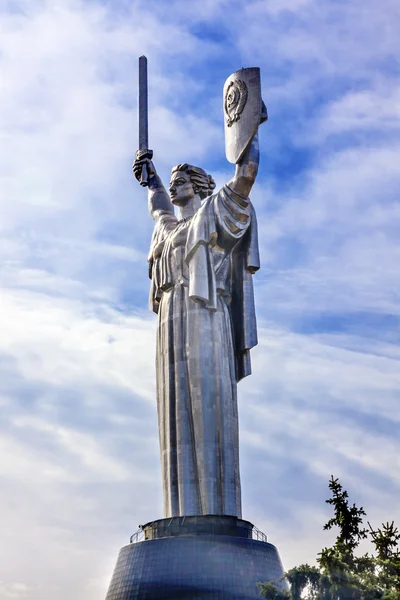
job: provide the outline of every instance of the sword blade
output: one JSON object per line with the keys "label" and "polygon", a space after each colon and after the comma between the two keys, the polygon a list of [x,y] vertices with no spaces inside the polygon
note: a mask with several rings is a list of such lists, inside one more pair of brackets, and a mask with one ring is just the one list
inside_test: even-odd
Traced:
{"label": "sword blade", "polygon": [[138,100],[139,116],[139,149],[148,149],[148,92],[147,69],[147,60],[146,56],[141,56],[139,59],[139,96]]}

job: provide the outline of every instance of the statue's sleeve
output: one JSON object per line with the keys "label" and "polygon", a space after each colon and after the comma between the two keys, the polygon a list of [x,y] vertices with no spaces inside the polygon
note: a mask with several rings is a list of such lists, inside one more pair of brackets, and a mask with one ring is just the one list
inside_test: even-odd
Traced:
{"label": "statue's sleeve", "polygon": [[228,251],[230,251],[244,235],[247,231],[251,223],[252,209],[249,199],[241,197],[226,185],[215,196],[214,207],[218,237],[218,245]]}
{"label": "statue's sleeve", "polygon": [[228,186],[224,186],[217,196],[215,202],[215,215],[218,233],[218,244],[231,254],[231,302],[230,307],[236,359],[236,376],[238,381],[251,373],[250,349],[257,345],[257,330],[252,276],[260,267],[256,213],[249,199],[245,199],[231,190]]}
{"label": "statue's sleeve", "polygon": [[238,381],[251,372],[250,349],[257,344],[257,333],[252,275],[260,267],[259,258],[256,215],[253,207],[249,200],[242,198],[230,190],[228,186],[224,186],[218,193],[208,198],[196,214],[189,228],[185,259],[189,270],[189,297],[196,302],[200,302],[211,311],[218,310],[217,297],[218,293],[216,276],[211,248],[217,245],[224,249],[231,258],[232,279],[230,311],[231,309],[236,360],[236,376]]}
{"label": "statue's sleeve", "polygon": [[202,302],[211,310],[216,310],[217,306],[216,298],[217,290],[213,262],[210,253],[211,248],[216,245],[225,250],[228,254],[232,254],[235,270],[243,268],[248,274],[253,273],[259,268],[257,226],[254,209],[249,200],[237,195],[228,186],[224,186],[220,191],[207,199],[196,214],[189,228],[185,259],[189,269],[189,295],[193,300]]}

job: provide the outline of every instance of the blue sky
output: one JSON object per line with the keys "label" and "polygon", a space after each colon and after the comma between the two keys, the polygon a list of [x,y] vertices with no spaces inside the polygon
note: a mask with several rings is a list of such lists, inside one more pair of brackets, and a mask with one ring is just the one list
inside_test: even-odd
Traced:
{"label": "blue sky", "polygon": [[330,473],[340,478],[354,501],[364,506],[373,525],[394,518],[399,522],[400,278],[400,169],[399,6],[397,0],[366,3],[360,0],[194,0],[190,1],[0,0],[0,202],[1,310],[0,329],[0,531],[0,599],[92,600],[104,597],[118,551],[139,524],[162,516],[154,379],[155,317],[146,309],[148,286],[146,256],[152,229],[145,193],[131,177],[131,164],[137,143],[136,103],[138,55],[148,55],[150,86],[150,142],[158,169],[167,182],[171,166],[184,161],[200,165],[213,174],[219,186],[229,179],[234,168],[225,160],[222,111],[222,86],[227,77],[242,66],[260,66],[270,121],[261,130],[261,169],[252,197],[259,218],[262,269],[255,277],[260,343],[253,353],[253,375],[239,384],[243,511],[279,548],[286,567],[315,559],[316,553],[332,540],[333,532],[321,532],[330,510],[324,503]]}

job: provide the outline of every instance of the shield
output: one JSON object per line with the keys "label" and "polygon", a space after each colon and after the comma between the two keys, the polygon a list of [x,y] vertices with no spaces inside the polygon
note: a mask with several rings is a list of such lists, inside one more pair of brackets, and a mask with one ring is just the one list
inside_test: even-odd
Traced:
{"label": "shield", "polygon": [[262,104],[261,93],[260,70],[257,66],[250,68],[244,68],[234,73],[226,80],[223,91],[224,103],[225,140],[226,156],[229,162],[237,164],[242,157],[249,143],[255,134],[260,123]]}

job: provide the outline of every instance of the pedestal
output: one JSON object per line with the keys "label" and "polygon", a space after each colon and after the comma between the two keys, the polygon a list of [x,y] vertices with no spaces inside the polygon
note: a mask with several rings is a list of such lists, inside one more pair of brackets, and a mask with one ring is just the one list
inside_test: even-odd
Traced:
{"label": "pedestal", "polygon": [[[183,599],[200,600],[261,600],[256,582],[277,581],[283,576],[283,569],[277,549],[270,542],[253,539],[253,524],[231,517],[210,516],[184,517],[160,520],[146,524],[143,528],[144,540],[131,543],[121,549],[107,595],[105,600],[179,600]],[[281,583],[279,587],[286,588],[286,583]]]}

